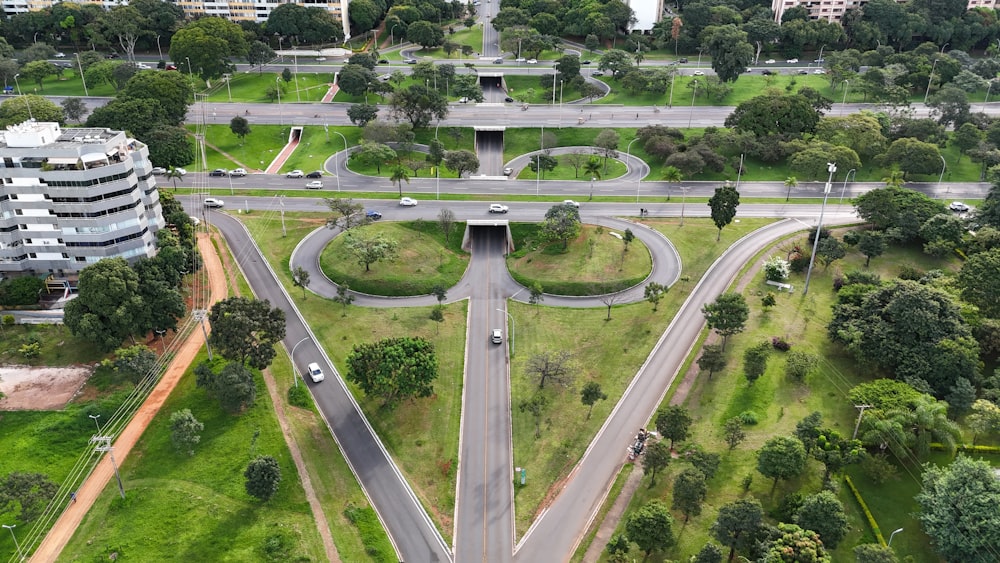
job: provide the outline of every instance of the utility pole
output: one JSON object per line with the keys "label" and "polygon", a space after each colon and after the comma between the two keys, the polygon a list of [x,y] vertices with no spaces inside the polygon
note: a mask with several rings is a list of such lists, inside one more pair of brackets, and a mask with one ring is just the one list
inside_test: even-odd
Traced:
{"label": "utility pole", "polygon": [[113,466],[120,494],[122,499],[125,499],[125,492],[116,461],[113,455],[113,448],[111,445],[112,436],[93,436],[90,443],[99,443],[94,449],[99,452],[108,452]]}
{"label": "utility pole", "polygon": [[859,408],[859,414],[854,431],[852,436],[852,440],[856,439],[862,418],[864,410],[869,408],[873,408],[872,405],[855,405],[855,408]]}
{"label": "utility pole", "polygon": [[195,320],[200,322],[207,348],[209,361],[213,360],[212,352],[210,347],[209,338],[207,331],[205,327],[205,318],[208,312],[204,309],[197,309],[192,312],[193,316]]}

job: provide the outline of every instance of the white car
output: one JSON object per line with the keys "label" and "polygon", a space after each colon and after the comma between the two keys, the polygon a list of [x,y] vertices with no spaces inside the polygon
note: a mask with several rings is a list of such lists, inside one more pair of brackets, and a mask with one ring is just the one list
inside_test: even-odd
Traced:
{"label": "white car", "polygon": [[515,59],[515,62],[519,63],[526,62],[526,59],[522,57],[519,57]]}
{"label": "white car", "polygon": [[506,214],[510,208],[508,206],[500,204],[490,204],[489,209],[489,213],[501,213]]}
{"label": "white car", "polygon": [[529,59],[525,62],[528,64],[537,64],[538,62],[536,59],[532,58],[533,59]]}
{"label": "white car", "polygon": [[791,64],[795,64],[799,62],[800,61],[796,58],[786,59],[786,63]]}
{"label": "white car", "polygon": [[502,329],[496,328],[491,330],[491,339],[492,343],[496,344],[500,344],[503,342]]}
{"label": "white car", "polygon": [[224,208],[224,201],[216,198],[206,198],[204,201],[204,206],[210,208]]}
{"label": "white car", "polygon": [[694,77],[695,76],[703,76],[705,75],[704,71],[698,70],[697,70],[693,72]]}
{"label": "white car", "polygon": [[826,74],[826,71],[823,69],[817,69],[813,71],[812,74],[817,75],[822,75]]}
{"label": "white car", "polygon": [[314,383],[318,383],[324,380],[325,376],[322,370],[316,362],[308,364],[307,368],[307,372],[309,376]]}
{"label": "white car", "polygon": [[318,180],[314,180],[307,183],[305,187],[307,188],[305,189],[322,189],[323,185],[322,181]]}
{"label": "white car", "polygon": [[410,197],[402,197],[399,201],[399,205],[407,207],[416,206],[418,202],[414,199]]}
{"label": "white car", "polygon": [[287,178],[303,178],[304,174],[302,170],[296,170],[289,171],[286,175]]}
{"label": "white car", "polygon": [[773,59],[769,59],[765,61],[765,64],[775,64],[776,61]]}
{"label": "white car", "polygon": [[579,203],[573,200],[569,199],[562,201],[563,206],[564,205],[569,205],[577,208],[581,207]]}
{"label": "white car", "polygon": [[230,170],[229,175],[235,177],[244,177],[247,175],[247,171],[245,169],[241,168]]}
{"label": "white car", "polygon": [[468,97],[462,96],[458,101],[458,103],[462,103],[463,104],[468,103],[469,100]]}
{"label": "white car", "polygon": [[957,212],[965,212],[969,211],[970,207],[963,202],[959,201],[953,201],[949,206],[950,210]]}
{"label": "white car", "polygon": [[136,62],[136,67],[141,70],[149,70],[153,68],[149,65],[149,64],[141,62],[137,63]]}
{"label": "white car", "polygon": [[503,170],[503,175],[506,176],[511,176],[513,172],[513,168],[511,167],[505,167]]}
{"label": "white car", "polygon": [[166,168],[162,167],[153,167],[151,171],[152,174],[157,175],[161,175],[166,174],[167,170]]}
{"label": "white car", "polygon": [[175,166],[174,171],[182,176],[183,176],[187,174],[187,170],[184,168],[180,167],[176,167]]}
{"label": "white car", "polygon": [[56,58],[66,58],[66,54],[62,52],[58,52],[53,56]]}

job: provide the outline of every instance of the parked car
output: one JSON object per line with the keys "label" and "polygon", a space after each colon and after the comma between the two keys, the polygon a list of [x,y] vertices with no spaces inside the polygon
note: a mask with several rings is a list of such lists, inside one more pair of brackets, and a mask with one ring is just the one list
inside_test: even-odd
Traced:
{"label": "parked car", "polygon": [[308,364],[307,369],[307,373],[312,381],[315,383],[319,383],[325,379],[325,375],[317,363],[312,363]]}
{"label": "parked car", "polygon": [[216,169],[211,171],[209,174],[210,177],[224,177],[228,175],[228,173],[226,169],[225,169],[219,168],[221,169]]}
{"label": "parked car", "polygon": [[963,202],[959,201],[954,201],[948,206],[952,211],[961,212],[965,212],[969,211],[970,207]]}
{"label": "parked car", "polygon": [[164,69],[168,71],[177,71],[178,69],[176,65],[172,63],[169,63],[165,65]]}
{"label": "parked car", "polygon": [[571,199],[567,199],[562,202],[563,205],[569,205],[577,208],[581,207],[579,203]]}
{"label": "parked car", "polygon": [[302,170],[300,170],[296,169],[289,172],[286,175],[287,178],[303,178],[304,174]]}
{"label": "parked car", "polygon": [[321,171],[314,171],[307,174],[305,178],[315,179],[324,177],[323,176],[323,172]]}
{"label": "parked car", "polygon": [[307,188],[305,189],[322,189],[323,185],[322,181],[318,180],[314,180],[312,181],[307,183],[305,187]]}
{"label": "parked car", "polygon": [[513,172],[513,168],[509,167],[505,167],[503,170],[503,174],[506,176],[510,176]]}
{"label": "parked car", "polygon": [[496,328],[491,330],[491,342],[495,344],[500,344],[503,342],[502,329]]}
{"label": "parked car", "polygon": [[206,198],[204,201],[204,206],[210,208],[224,208],[224,201],[216,198]]}
{"label": "parked car", "polygon": [[509,209],[507,205],[497,204],[493,203],[495,204],[490,204],[489,209],[489,213],[499,213],[506,214]]}
{"label": "parked car", "polygon": [[366,213],[366,217],[371,220],[378,220],[382,218],[382,214],[380,212],[373,210],[367,210]]}
{"label": "parked car", "polygon": [[245,169],[241,168],[236,168],[229,172],[229,175],[235,177],[244,177],[247,175],[247,171]]}
{"label": "parked car", "polygon": [[416,206],[418,202],[414,199],[410,197],[402,197],[399,201],[399,205],[408,207],[412,206]]}
{"label": "parked car", "polygon": [[151,171],[153,175],[161,175],[166,174],[167,170],[166,168],[162,167],[153,167]]}

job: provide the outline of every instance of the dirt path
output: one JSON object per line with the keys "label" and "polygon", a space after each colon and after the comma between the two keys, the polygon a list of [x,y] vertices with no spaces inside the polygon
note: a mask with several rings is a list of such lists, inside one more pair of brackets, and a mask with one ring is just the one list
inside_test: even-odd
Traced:
{"label": "dirt path", "polygon": [[[170,394],[204,344],[202,331],[192,330],[157,385],[112,446],[118,463],[124,463],[131,450]],[[75,532],[83,518],[111,479],[114,473],[109,456],[101,459],[87,479],[76,492],[76,501],[68,505],[32,556],[30,561],[35,562],[55,561]],[[226,295],[225,273],[217,255],[207,235],[198,235],[198,246],[203,257],[211,291],[210,304]]]}
{"label": "dirt path", "polygon": [[[269,370],[263,370],[263,377],[284,438],[296,467],[308,502],[324,546],[327,561],[334,563],[340,563],[339,555],[335,546],[325,514],[313,487],[309,473],[302,457],[301,450],[290,429],[283,402],[277,383]],[[240,294],[236,276],[237,269],[231,262],[231,258],[228,252],[223,252],[222,259],[223,266],[235,294]],[[220,248],[226,248],[224,239],[220,235],[216,234]]]}

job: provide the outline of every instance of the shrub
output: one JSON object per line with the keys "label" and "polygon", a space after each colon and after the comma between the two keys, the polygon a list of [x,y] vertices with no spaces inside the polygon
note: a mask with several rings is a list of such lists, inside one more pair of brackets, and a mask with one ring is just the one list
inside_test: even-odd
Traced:
{"label": "shrub", "polygon": [[777,350],[784,352],[790,350],[791,346],[787,341],[780,337],[774,336],[771,340],[772,346]]}
{"label": "shrub", "polygon": [[741,484],[744,491],[745,492],[749,491],[753,481],[753,474],[746,474],[742,480]]}
{"label": "shrub", "polygon": [[[814,228],[810,230],[808,237],[808,243],[812,246],[815,242],[816,233],[817,229]],[[826,228],[822,228],[820,232],[820,240],[828,238],[831,236],[830,230]]]}
{"label": "shrub", "polygon": [[779,282],[787,279],[790,273],[790,266],[788,261],[779,257],[771,257],[764,263],[764,272],[766,280]]}
{"label": "shrub", "polygon": [[288,400],[289,404],[302,408],[310,409],[312,405],[310,395],[305,385],[300,386],[296,385],[288,389]]}
{"label": "shrub", "polygon": [[739,418],[740,422],[745,425],[758,425],[758,415],[754,411],[748,410],[739,414],[737,418]]}
{"label": "shrub", "polygon": [[847,231],[843,237],[843,242],[848,245],[854,247],[860,240],[862,234],[857,231]]}
{"label": "shrub", "polygon": [[878,454],[864,456],[860,466],[862,470],[876,485],[880,485],[895,477],[897,470],[896,466],[889,461],[887,455],[883,453],[876,453]]}
{"label": "shrub", "polygon": [[792,272],[799,273],[805,272],[808,267],[810,255],[798,253],[793,255],[789,263]]}
{"label": "shrub", "polygon": [[899,278],[904,280],[919,281],[924,277],[925,273],[921,270],[912,266],[908,265],[902,266],[898,275]]}
{"label": "shrub", "polygon": [[867,271],[859,270],[846,273],[845,276],[845,285],[870,285],[877,286],[881,285],[881,279],[879,275],[872,271]]}
{"label": "shrub", "polygon": [[40,292],[44,289],[44,282],[39,278],[32,276],[25,276],[0,282],[0,305],[7,306],[22,306],[33,305],[38,304]]}
{"label": "shrub", "polygon": [[835,292],[839,292],[841,288],[845,285],[845,281],[843,275],[838,274],[833,277],[833,288]]}

